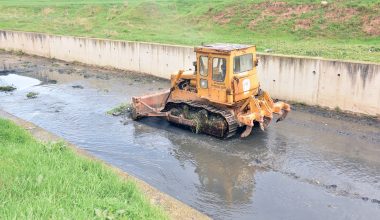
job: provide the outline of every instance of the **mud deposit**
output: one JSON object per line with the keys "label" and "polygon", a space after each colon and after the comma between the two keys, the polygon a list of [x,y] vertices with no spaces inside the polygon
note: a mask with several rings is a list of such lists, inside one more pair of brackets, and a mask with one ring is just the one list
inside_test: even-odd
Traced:
{"label": "mud deposit", "polygon": [[[127,120],[121,123],[119,118],[105,113],[121,103],[129,103],[132,96],[169,87],[169,82],[140,74],[100,69],[33,57],[21,56],[0,52],[0,85],[12,85],[18,89],[8,93],[0,93],[0,108],[26,120],[30,121],[64,138],[106,161],[147,182],[163,191],[216,219],[377,219],[380,214],[380,132],[378,124],[357,123],[306,111],[292,111],[284,122],[270,124],[268,131],[263,132],[256,128],[248,139],[219,140],[205,135],[194,134],[187,130],[181,130],[160,119],[144,119],[138,122]],[[30,92],[38,93],[38,98],[29,99],[25,96]]]}

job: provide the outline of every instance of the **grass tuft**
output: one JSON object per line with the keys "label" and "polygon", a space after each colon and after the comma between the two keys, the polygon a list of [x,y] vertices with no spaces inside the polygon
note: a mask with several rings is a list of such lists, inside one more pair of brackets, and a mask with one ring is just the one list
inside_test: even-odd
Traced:
{"label": "grass tuft", "polygon": [[131,112],[132,108],[132,105],[128,103],[124,103],[122,104],[121,104],[108,111],[107,110],[107,114],[111,115],[116,116],[124,115],[130,112]]}
{"label": "grass tuft", "polygon": [[12,86],[0,86],[0,91],[5,92],[10,92],[16,90],[16,88]]}
{"label": "grass tuft", "polygon": [[26,96],[28,99],[32,99],[37,98],[37,96],[40,94],[36,92],[29,92],[29,94],[28,92]]}

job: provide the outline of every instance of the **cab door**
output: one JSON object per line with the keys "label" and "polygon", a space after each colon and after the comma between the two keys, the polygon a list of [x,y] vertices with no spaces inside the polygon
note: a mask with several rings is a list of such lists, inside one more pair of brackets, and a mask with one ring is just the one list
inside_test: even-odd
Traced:
{"label": "cab door", "polygon": [[259,84],[257,77],[255,64],[257,59],[253,53],[243,53],[235,56],[233,60],[234,90],[234,100],[237,101],[243,100],[251,96],[256,94],[258,92]]}
{"label": "cab door", "polygon": [[229,66],[228,63],[228,57],[223,56],[219,55],[216,55],[209,58],[211,66],[211,70],[209,72],[211,76],[209,77],[211,82],[211,85],[209,91],[209,99],[212,101],[219,103],[225,104],[227,101],[227,92],[226,80],[229,80],[228,79],[227,75]]}
{"label": "cab door", "polygon": [[210,76],[209,72],[210,68],[209,54],[198,54],[197,57],[197,83],[197,89],[199,97],[209,99],[209,90],[210,82],[209,80]]}

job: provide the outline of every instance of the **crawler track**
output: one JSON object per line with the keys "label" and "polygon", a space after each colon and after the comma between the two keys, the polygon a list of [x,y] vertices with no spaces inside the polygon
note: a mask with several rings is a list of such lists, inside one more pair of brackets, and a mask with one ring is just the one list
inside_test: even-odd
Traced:
{"label": "crawler track", "polygon": [[211,135],[221,138],[229,138],[235,135],[237,131],[238,125],[238,124],[233,113],[225,109],[220,109],[216,107],[206,104],[200,102],[192,101],[170,101],[172,102],[168,102],[166,106],[164,111],[168,111],[172,108],[177,107],[182,107],[183,105],[187,105],[193,109],[197,109],[199,111],[203,109],[212,114],[221,116],[225,121],[225,127],[220,129],[214,127],[210,127],[202,130],[202,132]]}

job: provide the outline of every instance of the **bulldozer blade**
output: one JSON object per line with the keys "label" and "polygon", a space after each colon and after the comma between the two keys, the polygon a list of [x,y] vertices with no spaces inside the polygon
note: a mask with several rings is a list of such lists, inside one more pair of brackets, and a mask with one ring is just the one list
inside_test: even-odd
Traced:
{"label": "bulldozer blade", "polygon": [[137,97],[133,97],[132,99],[133,103],[132,104],[133,110],[132,114],[134,116],[132,117],[137,119],[141,117],[148,116],[153,116],[164,117],[168,114],[161,112],[161,111],[165,106],[166,101],[170,95],[170,90],[166,91],[160,92],[143,96]]}

